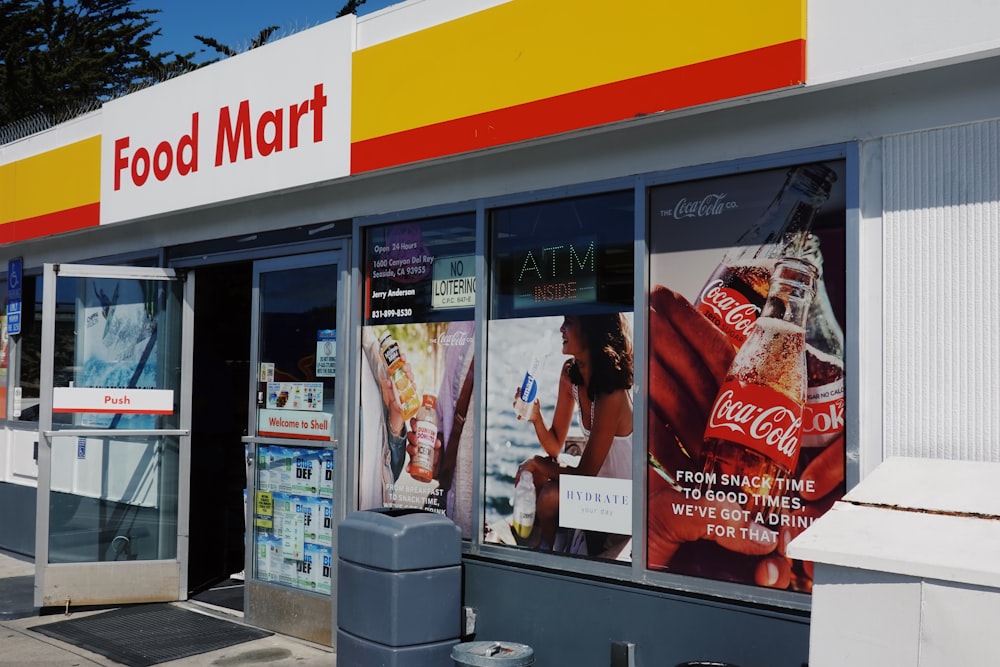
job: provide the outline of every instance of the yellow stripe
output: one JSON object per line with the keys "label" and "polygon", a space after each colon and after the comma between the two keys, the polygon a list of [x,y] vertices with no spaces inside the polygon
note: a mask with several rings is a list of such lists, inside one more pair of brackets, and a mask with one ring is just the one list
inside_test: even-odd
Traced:
{"label": "yellow stripe", "polygon": [[0,223],[31,218],[100,201],[100,180],[101,136],[96,136],[0,167]]}
{"label": "yellow stripe", "polygon": [[642,0],[622,5],[618,11],[602,0],[513,0],[508,3],[356,52],[353,59],[352,142],[481,113],[785,42],[805,38],[805,0]]}
{"label": "yellow stripe", "polygon": [[14,172],[15,174],[15,164],[0,165],[0,224],[8,222],[14,219],[15,185]]}

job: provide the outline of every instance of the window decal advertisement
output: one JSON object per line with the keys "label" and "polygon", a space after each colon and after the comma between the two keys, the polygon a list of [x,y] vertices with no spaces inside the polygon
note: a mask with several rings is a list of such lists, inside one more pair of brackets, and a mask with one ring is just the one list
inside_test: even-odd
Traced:
{"label": "window decal advertisement", "polygon": [[845,482],[844,406],[845,206],[843,161],[831,161],[658,186],[649,191],[650,262],[647,564],[650,569],[800,592],[812,591],[812,564],[786,558],[784,547],[843,495]]}
{"label": "window decal advertisement", "polygon": [[456,522],[466,540],[472,537],[473,446],[476,440],[470,420],[474,379],[475,234],[473,214],[371,227],[365,230],[365,317],[361,332],[361,424],[359,508],[420,508],[444,514]]}
{"label": "window decal advertisement", "polygon": [[633,467],[633,199],[630,193],[613,193],[504,208],[492,212],[492,274],[486,367],[485,542],[570,556],[628,562],[632,560]]}

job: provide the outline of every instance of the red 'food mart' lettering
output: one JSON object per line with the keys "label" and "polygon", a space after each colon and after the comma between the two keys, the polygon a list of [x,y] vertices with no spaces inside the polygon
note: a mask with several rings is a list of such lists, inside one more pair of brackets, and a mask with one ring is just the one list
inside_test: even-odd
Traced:
{"label": "red 'food mart' lettering", "polygon": [[286,108],[279,108],[265,111],[258,116],[255,123],[251,124],[250,100],[243,100],[239,105],[234,119],[230,106],[220,108],[215,157],[215,166],[221,166],[227,157],[230,163],[237,162],[242,147],[242,159],[253,159],[255,145],[258,155],[266,156],[283,150],[287,127],[288,148],[297,148],[300,142],[300,122],[307,116],[312,115],[312,134],[313,144],[323,141],[323,111],[327,104],[327,98],[324,92],[323,83],[314,85],[312,97],[287,107],[287,120],[285,116]]}
{"label": "red 'food mart' lettering", "polygon": [[159,142],[152,152],[147,147],[140,147],[130,155],[126,153],[130,145],[130,137],[126,136],[115,140],[114,172],[114,191],[121,190],[122,172],[127,170],[133,184],[138,187],[144,186],[151,172],[158,181],[165,181],[174,169],[176,163],[177,173],[182,176],[198,171],[198,132],[199,114],[194,112],[191,121],[191,131],[178,139],[176,147],[167,140]]}

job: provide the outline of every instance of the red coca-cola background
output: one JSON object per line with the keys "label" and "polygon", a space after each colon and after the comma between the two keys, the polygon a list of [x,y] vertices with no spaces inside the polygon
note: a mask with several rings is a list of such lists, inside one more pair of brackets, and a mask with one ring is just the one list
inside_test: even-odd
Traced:
{"label": "red coca-cola background", "polygon": [[[802,444],[794,474],[775,502],[779,511],[757,512],[739,496],[760,481],[752,478],[717,480],[713,487],[703,480],[701,450],[713,407],[736,349],[724,329],[744,326],[724,321],[726,303],[697,307],[710,291],[712,277],[719,274],[722,259],[757,222],[786,182],[791,166],[666,184],[651,189],[648,203],[650,260],[648,479],[647,565],[651,568],[693,576],[803,592],[812,590],[812,564],[786,559],[783,547],[843,495],[845,478],[843,369],[842,360],[824,356],[824,363],[810,363],[810,396],[814,402],[803,413]],[[835,329],[845,327],[845,161],[823,161],[838,177],[811,224],[822,254],[822,288],[826,290]]]}

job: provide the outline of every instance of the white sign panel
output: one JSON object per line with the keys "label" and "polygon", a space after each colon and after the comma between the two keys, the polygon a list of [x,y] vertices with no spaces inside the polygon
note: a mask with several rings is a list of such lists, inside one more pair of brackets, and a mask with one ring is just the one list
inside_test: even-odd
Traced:
{"label": "white sign panel", "polygon": [[351,60],[356,18],[351,14],[105,104],[103,108],[101,175],[101,224],[106,224],[240,198],[345,176],[350,173],[350,124]]}
{"label": "white sign panel", "polygon": [[631,480],[562,474],[559,478],[560,495],[559,504],[559,526],[604,532],[621,535],[632,535],[632,493],[633,485]]}
{"label": "white sign panel", "polygon": [[324,330],[319,330],[317,336],[317,345],[315,371],[317,377],[336,377],[336,330],[332,329],[326,329]]}
{"label": "white sign panel", "polygon": [[124,414],[157,414],[168,415],[173,413],[173,390],[118,388],[55,387],[53,391],[53,413],[101,413]]}
{"label": "white sign panel", "polygon": [[440,258],[435,260],[432,266],[432,307],[437,309],[474,307],[476,286],[475,281],[475,256],[465,256]]}

